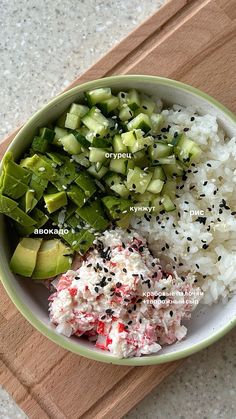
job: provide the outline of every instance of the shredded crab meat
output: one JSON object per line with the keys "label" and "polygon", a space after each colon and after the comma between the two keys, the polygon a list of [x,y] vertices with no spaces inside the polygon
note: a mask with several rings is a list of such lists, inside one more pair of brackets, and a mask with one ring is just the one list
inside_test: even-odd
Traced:
{"label": "shredded crab meat", "polygon": [[182,321],[191,317],[191,313],[199,302],[189,295],[200,294],[200,290],[195,283],[195,277],[190,274],[179,278],[176,272],[165,272],[158,259],[152,256],[147,246],[146,240],[136,232],[131,230],[125,231],[118,229],[104,232],[96,241],[94,248],[87,255],[86,259],[77,265],[77,269],[71,270],[61,276],[55,284],[56,292],[50,296],[49,310],[51,322],[55,325],[58,332],[68,336],[83,336],[94,342],[97,348],[109,351],[114,355],[120,357],[129,357],[158,352],[165,345],[171,344],[185,337],[187,330]]}

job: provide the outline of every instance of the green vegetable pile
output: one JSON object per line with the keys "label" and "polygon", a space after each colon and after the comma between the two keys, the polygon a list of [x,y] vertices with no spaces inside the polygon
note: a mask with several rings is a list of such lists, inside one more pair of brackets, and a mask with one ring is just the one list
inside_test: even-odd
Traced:
{"label": "green vegetable pile", "polygon": [[73,251],[83,254],[90,248],[97,233],[106,229],[112,221],[123,228],[128,227],[130,218],[134,213],[139,216],[145,215],[141,207],[152,207],[155,214],[162,212],[176,210],[173,200],[178,179],[184,179],[185,171],[191,163],[201,152],[199,146],[187,137],[186,132],[176,132],[170,136],[162,114],[158,113],[156,104],[151,98],[141,94],[134,89],[116,94],[112,93],[110,88],[101,88],[85,93],[82,103],[73,103],[70,107],[54,124],[40,128],[27,153],[19,163],[15,162],[11,153],[5,155],[0,182],[0,212],[11,218],[14,228],[21,237],[34,237],[35,228],[39,230],[44,226],[58,227],[61,239],[67,243]]}

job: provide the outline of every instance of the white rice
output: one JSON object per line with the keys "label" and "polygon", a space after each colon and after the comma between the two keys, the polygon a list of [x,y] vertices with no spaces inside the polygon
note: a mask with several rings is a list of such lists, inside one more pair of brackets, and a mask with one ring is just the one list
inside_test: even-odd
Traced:
{"label": "white rice", "polygon": [[[170,133],[188,128],[187,136],[199,144],[203,151],[195,167],[190,166],[192,172],[187,174],[187,181],[180,181],[179,186],[184,185],[183,189],[177,189],[178,198],[174,200],[177,210],[160,215],[158,220],[154,214],[150,222],[143,218],[141,224],[137,224],[141,219],[133,218],[132,227],[136,228],[141,234],[147,238],[150,247],[155,255],[161,257],[165,254],[169,259],[165,262],[175,268],[179,274],[189,272],[198,274],[200,286],[204,292],[203,303],[210,304],[219,300],[227,300],[236,289],[236,215],[232,214],[236,209],[236,138],[228,139],[217,123],[216,117],[210,115],[198,116],[192,108],[182,108],[174,104],[173,109],[162,111],[167,126],[171,124]],[[206,217],[205,225],[197,220],[199,216]],[[226,203],[227,209],[219,207],[223,199]],[[204,244],[209,245],[206,249],[203,248]],[[194,121],[190,120],[194,115]],[[196,169],[198,173],[193,173]],[[191,241],[186,238],[191,237]],[[167,248],[163,249],[167,243]]]}

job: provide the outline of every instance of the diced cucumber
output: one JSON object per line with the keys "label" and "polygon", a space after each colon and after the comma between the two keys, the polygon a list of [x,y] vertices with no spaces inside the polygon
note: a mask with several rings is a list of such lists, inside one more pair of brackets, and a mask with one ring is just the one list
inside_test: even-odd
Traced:
{"label": "diced cucumber", "polygon": [[139,135],[139,131],[142,131],[140,130],[135,130],[134,133],[136,137],[136,139],[135,143],[131,146],[129,146],[129,150],[131,153],[135,153],[152,145],[154,141],[153,137],[149,136],[150,137],[144,137]]}
{"label": "diced cucumber", "polygon": [[57,126],[54,128],[55,136],[53,142],[53,144],[58,146],[62,146],[61,142],[59,141],[60,139],[68,134],[68,131],[65,129]]}
{"label": "diced cucumber", "polygon": [[55,136],[55,132],[53,130],[46,127],[41,127],[39,131],[40,137],[44,138],[46,140],[50,143],[52,143]]}
{"label": "diced cucumber", "polygon": [[172,147],[168,146],[169,145],[163,142],[159,141],[149,147],[149,155],[152,161],[155,160],[160,159],[160,158],[169,156],[174,153],[173,152]]}
{"label": "diced cucumber", "polygon": [[123,198],[127,198],[129,196],[130,192],[126,187],[124,184],[125,183],[117,183],[113,185],[109,188],[112,190],[117,193],[117,194]]}
{"label": "diced cucumber", "polygon": [[150,205],[154,207],[154,214],[157,214],[164,210],[163,204],[162,203],[162,199],[164,199],[160,196],[158,195],[154,197],[153,198],[151,201]]}
{"label": "diced cucumber", "polygon": [[178,143],[174,149],[174,151],[179,160],[183,162],[184,163],[188,163],[193,159],[197,157],[201,154],[201,150],[199,146],[193,141],[186,137],[186,135],[182,135]]}
{"label": "diced cucumber", "polygon": [[34,137],[33,141],[31,146],[33,151],[37,153],[38,152],[44,154],[48,149],[49,145],[48,140],[42,137]]}
{"label": "diced cucumber", "polygon": [[127,160],[122,158],[120,159],[111,159],[110,164],[110,170],[117,173],[124,174],[122,175],[126,174]]}
{"label": "diced cucumber", "polygon": [[131,110],[135,110],[139,108],[141,103],[140,97],[138,91],[134,89],[130,89],[127,96],[127,103]]}
{"label": "diced cucumber", "polygon": [[111,144],[109,140],[104,138],[98,137],[94,137],[92,141],[92,146],[96,148],[107,148],[111,146]]}
{"label": "diced cucumber", "polygon": [[97,172],[98,173],[102,167],[103,166],[103,162],[95,162],[97,163],[93,163],[95,164],[95,168]]}
{"label": "diced cucumber", "polygon": [[119,100],[118,97],[112,95],[111,97],[97,104],[97,105],[105,115],[109,114],[111,112],[117,108],[118,108],[119,104]]}
{"label": "diced cucumber", "polygon": [[127,99],[128,93],[126,92],[120,91],[122,92],[119,92],[117,96],[119,100],[119,107],[121,108],[124,103],[127,103]]}
{"label": "diced cucumber", "polygon": [[90,165],[89,157],[88,157],[86,152],[84,152],[76,155],[72,155],[73,160],[77,162],[75,163],[81,164],[79,165],[86,167],[84,168],[88,168]]}
{"label": "diced cucumber", "polygon": [[164,171],[162,167],[158,166],[157,168],[156,166],[153,172],[153,175],[152,180],[157,179],[163,180],[163,182],[166,178],[165,172]]}
{"label": "diced cucumber", "polygon": [[163,197],[161,199],[162,204],[165,210],[165,211],[169,212],[172,211],[176,209],[176,207],[172,200],[171,199],[168,195],[163,195]]}
{"label": "diced cucumber", "polygon": [[127,176],[127,180],[126,185],[129,190],[134,191],[137,193],[141,193],[141,194],[145,192],[150,182],[152,177],[152,173],[149,173],[140,169],[139,167],[135,167],[134,169],[129,169]]}
{"label": "diced cucumber", "polygon": [[141,203],[139,202],[146,203],[148,206],[149,204],[155,196],[156,195],[154,195],[150,192],[147,191],[142,194],[136,194],[135,197],[135,201],[139,201],[137,202]]}
{"label": "diced cucumber", "polygon": [[97,179],[101,179],[108,171],[108,168],[103,166],[101,168],[97,173],[97,171],[94,164],[90,166],[87,170],[91,175]]}
{"label": "diced cucumber", "polygon": [[104,180],[107,186],[111,187],[112,186],[116,184],[122,183],[122,177],[116,173],[110,172],[108,172],[105,177]]}
{"label": "diced cucumber", "polygon": [[85,136],[81,134],[82,133],[77,130],[73,130],[72,134],[74,135],[76,139],[80,144],[82,146],[88,148],[91,144],[86,138]]}
{"label": "diced cucumber", "polygon": [[126,153],[128,150],[125,144],[124,145],[122,139],[121,135],[117,134],[113,137],[113,149],[115,153]]}
{"label": "diced cucumber", "polygon": [[69,111],[69,109],[63,113],[58,119],[56,122],[56,125],[61,128],[65,128],[65,122],[67,114]]}
{"label": "diced cucumber", "polygon": [[126,167],[128,168],[132,168],[135,166],[142,167],[140,168],[145,168],[150,166],[150,162],[146,153],[146,151],[148,150],[144,149],[133,154],[133,159],[128,161],[128,163],[131,163]]}
{"label": "diced cucumber", "polygon": [[155,107],[155,102],[151,99],[147,97],[143,97],[141,100],[141,104],[140,106],[141,112],[142,112],[150,116],[153,114]]}
{"label": "diced cucumber", "polygon": [[87,106],[75,103],[73,103],[70,108],[69,113],[77,115],[80,119],[89,111],[89,108]]}
{"label": "diced cucumber", "polygon": [[162,189],[162,195],[168,195],[172,200],[175,199],[176,189],[176,182],[174,180],[168,179]]}
{"label": "diced cucumber", "polygon": [[131,131],[135,129],[140,129],[144,132],[147,133],[152,127],[151,121],[149,116],[147,114],[141,113],[138,115],[130,121],[128,122],[127,127],[129,131]]}
{"label": "diced cucumber", "polygon": [[101,149],[103,148],[98,148],[90,147],[89,161],[92,163],[102,162],[106,160],[106,154],[108,153],[107,150]]}
{"label": "diced cucumber", "polygon": [[64,150],[70,154],[79,154],[81,150],[81,146],[80,144],[72,133],[61,138],[61,142],[63,146]]}
{"label": "diced cucumber", "polygon": [[152,164],[154,165],[152,166],[159,165],[169,165],[173,164],[174,165],[176,164],[176,160],[175,155],[171,155],[169,156],[160,158],[157,160],[153,160]]}
{"label": "diced cucumber", "polygon": [[133,113],[130,107],[125,103],[126,104],[123,104],[121,108],[119,113],[119,117],[121,121],[126,121],[130,120],[133,116]]}
{"label": "diced cucumber", "polygon": [[91,90],[85,93],[85,95],[87,99],[88,105],[91,106],[96,105],[96,104],[108,99],[111,98],[112,95],[111,90],[110,88],[97,88],[99,89]]}
{"label": "diced cucumber", "polygon": [[174,164],[172,164],[168,165],[168,164],[164,166],[164,170],[167,176],[172,177],[176,177],[183,176],[184,174],[184,170],[182,166],[177,162]]}
{"label": "diced cucumber", "polygon": [[135,144],[136,140],[135,131],[129,131],[131,132],[126,132],[121,134],[121,138],[124,145],[127,146],[131,147]]}
{"label": "diced cucumber", "polygon": [[157,135],[160,131],[160,130],[163,125],[165,121],[163,116],[162,114],[158,114],[154,113],[150,115],[151,125],[152,125],[151,132],[152,134]]}
{"label": "diced cucumber", "polygon": [[108,120],[104,116],[98,108],[94,107],[90,109],[90,110],[82,119],[83,124],[90,130],[96,134],[103,136],[107,133],[107,131],[109,124]]}
{"label": "diced cucumber", "polygon": [[80,117],[78,115],[70,113],[67,113],[66,119],[65,122],[65,127],[73,130],[79,128],[80,124]]}
{"label": "diced cucumber", "polygon": [[163,187],[164,183],[165,182],[159,179],[154,179],[152,180],[151,180],[147,188],[147,191],[152,193],[155,194],[159,194],[161,191]]}
{"label": "diced cucumber", "polygon": [[133,160],[135,159],[128,159],[127,162],[127,172],[129,168],[130,169],[135,169],[133,168],[137,165],[138,166],[140,165],[137,163],[140,163]]}

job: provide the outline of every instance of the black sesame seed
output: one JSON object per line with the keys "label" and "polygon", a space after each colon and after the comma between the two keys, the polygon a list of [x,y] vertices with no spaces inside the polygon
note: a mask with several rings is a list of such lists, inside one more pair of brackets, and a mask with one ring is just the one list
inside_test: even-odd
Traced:
{"label": "black sesame seed", "polygon": [[220,256],[218,256],[218,261],[220,261],[222,257]]}
{"label": "black sesame seed", "polygon": [[188,242],[189,241],[192,241],[192,238],[191,237],[187,237]]}
{"label": "black sesame seed", "polygon": [[196,265],[196,266],[199,270],[199,265],[197,264]]}
{"label": "black sesame seed", "polygon": [[211,167],[213,166],[209,163],[207,163],[208,168],[209,167]]}
{"label": "black sesame seed", "polygon": [[169,313],[171,317],[173,316],[173,312],[172,309]]}
{"label": "black sesame seed", "polygon": [[190,120],[193,121],[195,120],[195,117],[191,117]]}
{"label": "black sesame seed", "polygon": [[205,244],[201,247],[205,250],[210,246],[207,244]]}
{"label": "black sesame seed", "polygon": [[128,325],[131,325],[132,324],[132,320],[130,320],[129,322],[128,320]]}
{"label": "black sesame seed", "polygon": [[123,285],[119,282],[117,282],[116,285],[117,288],[119,288]]}
{"label": "black sesame seed", "polygon": [[123,268],[123,272],[127,273],[127,269],[125,268]]}
{"label": "black sesame seed", "polygon": [[185,132],[189,131],[189,128],[186,127],[182,130]]}
{"label": "black sesame seed", "polygon": [[94,289],[97,294],[99,292],[99,288],[96,286]]}

